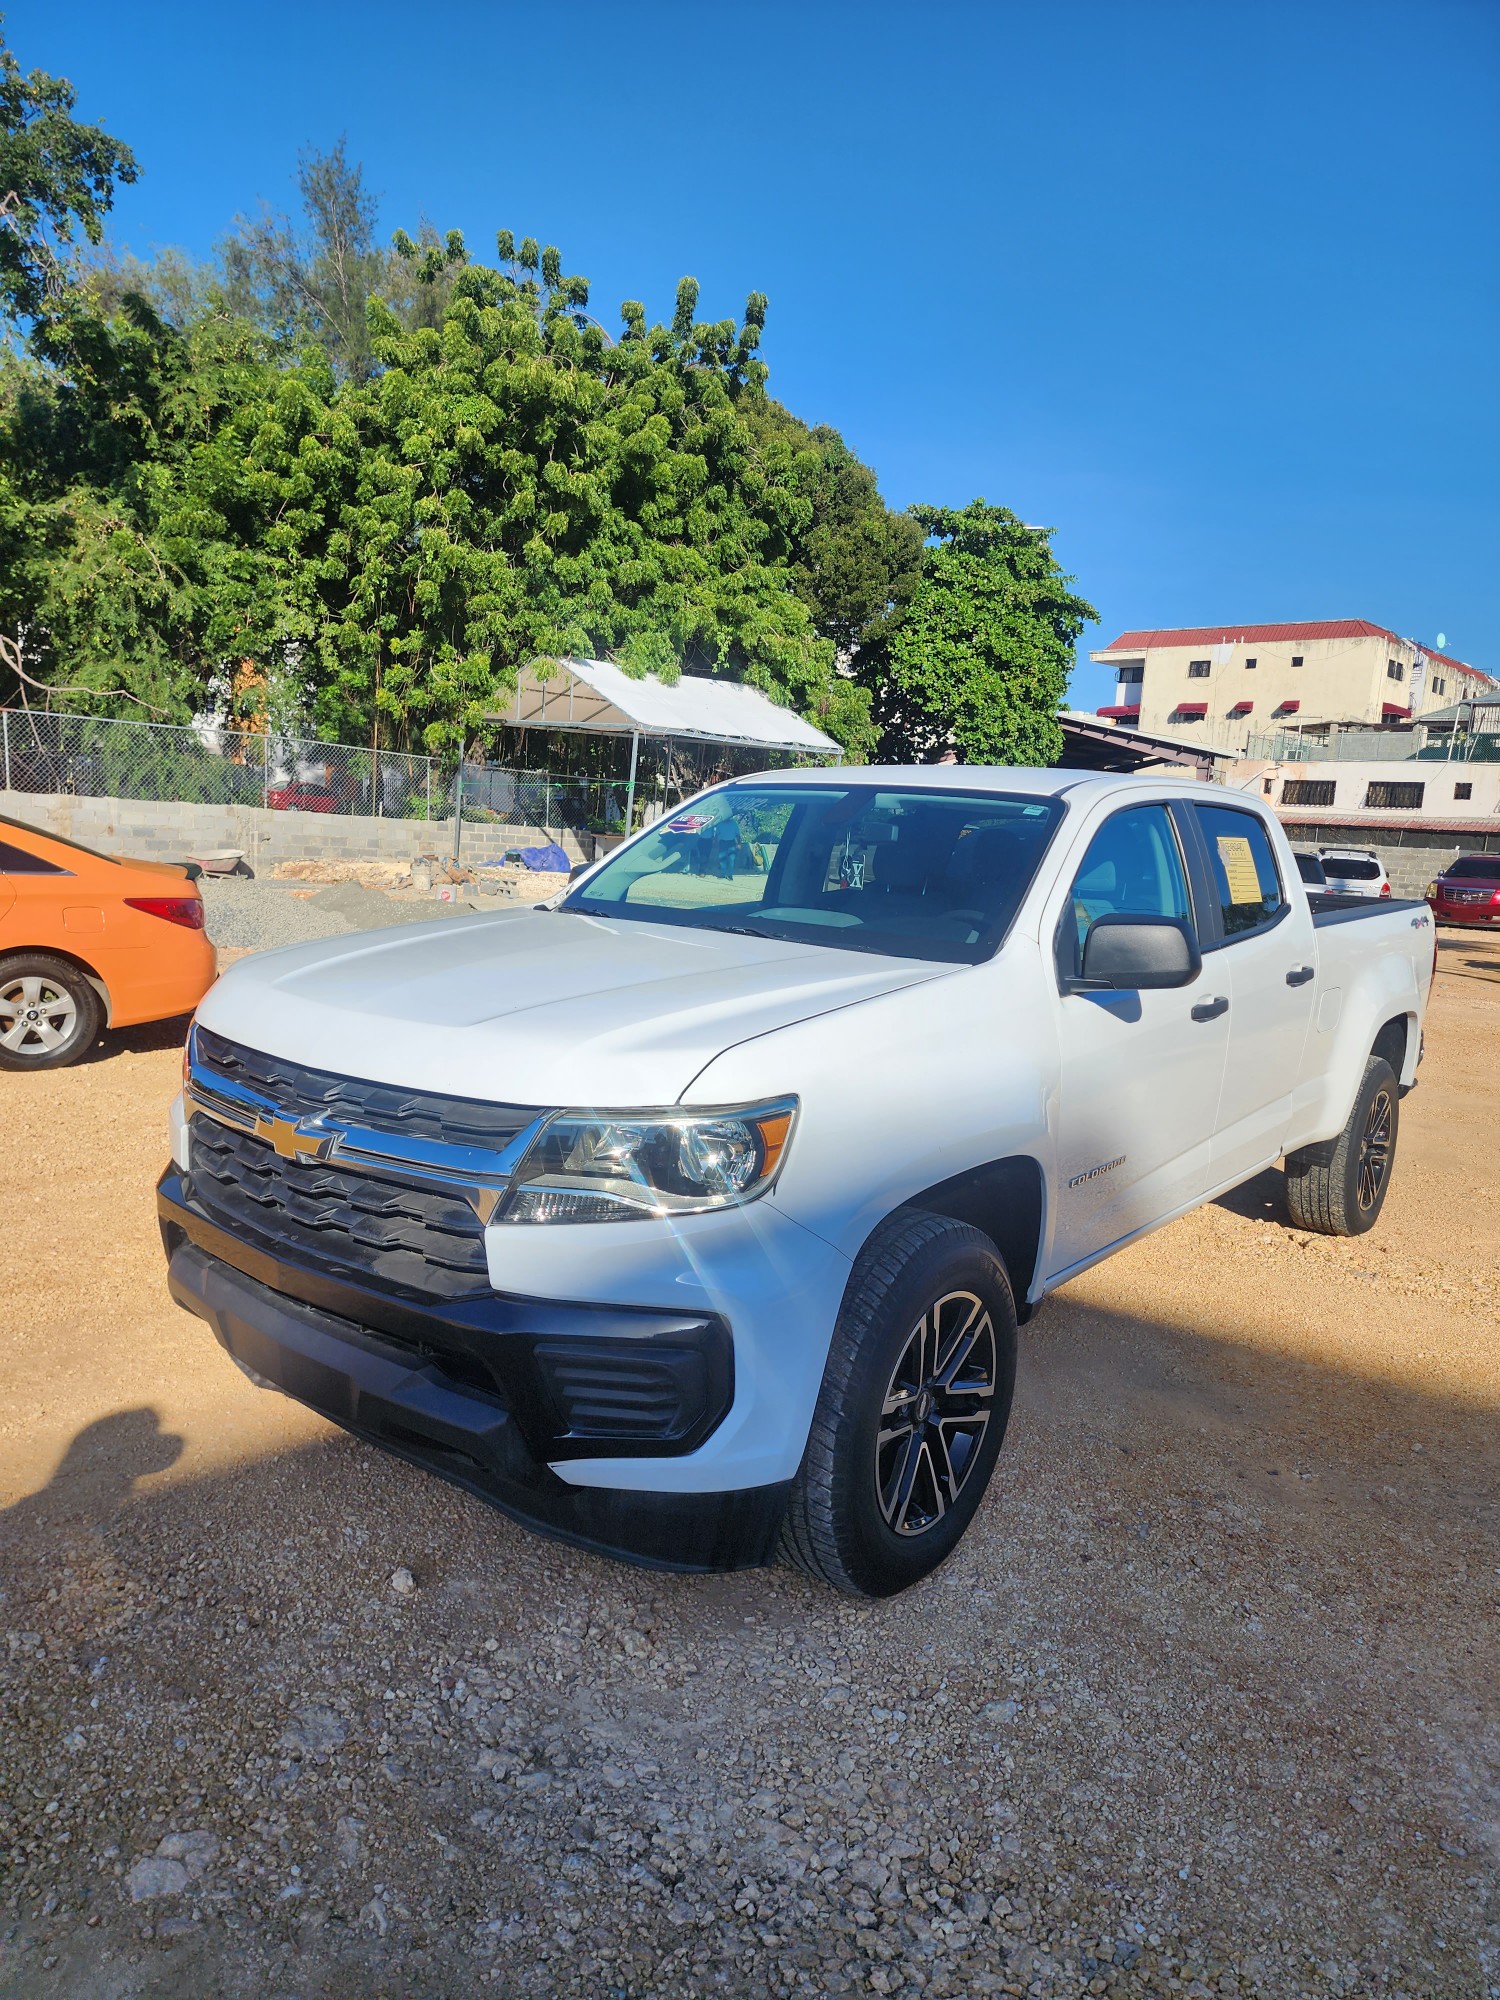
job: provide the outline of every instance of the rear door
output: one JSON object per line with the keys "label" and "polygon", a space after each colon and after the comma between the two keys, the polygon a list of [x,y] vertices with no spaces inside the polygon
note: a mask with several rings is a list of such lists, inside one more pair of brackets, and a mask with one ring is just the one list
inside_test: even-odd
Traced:
{"label": "rear door", "polygon": [[36,948],[53,942],[56,929],[57,886],[68,872],[59,864],[32,849],[21,829],[0,826],[0,941],[10,946]]}
{"label": "rear door", "polygon": [[1135,992],[1062,992],[1061,983],[1077,972],[1090,923],[1102,915],[1119,912],[1195,919],[1182,826],[1165,801],[1120,808],[1102,822],[1074,871],[1057,916],[1054,936],[1059,988],[1061,1083],[1056,1111],[1057,1175],[1049,1277],[1053,1282],[1111,1245],[1196,1200],[1210,1186],[1212,1146],[1228,1040],[1227,1011],[1214,1005],[1205,974],[1186,988]]}
{"label": "rear door", "polygon": [[1283,881],[1270,833],[1259,815],[1244,806],[1196,803],[1191,807],[1211,907],[1204,926],[1218,934],[1203,939],[1205,979],[1228,999],[1228,1051],[1214,1144],[1215,1183],[1245,1176],[1280,1157],[1285,1142],[1317,988],[1315,943],[1309,901]]}

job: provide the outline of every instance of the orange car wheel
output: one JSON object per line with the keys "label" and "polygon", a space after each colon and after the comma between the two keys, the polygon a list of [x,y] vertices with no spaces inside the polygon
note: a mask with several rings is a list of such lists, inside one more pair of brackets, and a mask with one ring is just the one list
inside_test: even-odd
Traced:
{"label": "orange car wheel", "polygon": [[104,1011],[97,993],[83,973],[69,962],[43,953],[15,953],[0,957],[0,1068],[34,1070],[61,1067],[79,1060],[97,1039]]}

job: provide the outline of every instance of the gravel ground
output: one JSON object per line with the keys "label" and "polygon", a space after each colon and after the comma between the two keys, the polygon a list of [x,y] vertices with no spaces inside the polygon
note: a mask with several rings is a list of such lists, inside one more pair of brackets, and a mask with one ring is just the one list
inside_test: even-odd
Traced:
{"label": "gravel ground", "polygon": [[204,878],[201,882],[207,930],[216,945],[225,950],[268,949],[366,929],[471,914],[476,905],[470,902],[442,903],[432,898],[402,899],[348,882],[310,891],[305,884],[272,879]]}
{"label": "gravel ground", "polygon": [[97,1060],[50,1077],[8,1078],[0,1282],[12,1329],[0,1357],[0,1877],[0,1994],[52,2000],[348,2000],[357,1996],[794,1994],[1403,1996],[1463,2000],[1500,1993],[1496,1479],[1500,941],[1447,937],[1421,1088],[1406,1103],[1394,1192],[1376,1233],[1347,1243],[1292,1232],[1269,1175],[1066,1287],[1026,1332],[1014,1425],[989,1502],[948,1568],[890,1605],[846,1603],[786,1571],[681,1579],[622,1568],[552,1544],[242,1380],[197,1323],[165,1302],[149,1198],[179,1034],[138,1031]]}

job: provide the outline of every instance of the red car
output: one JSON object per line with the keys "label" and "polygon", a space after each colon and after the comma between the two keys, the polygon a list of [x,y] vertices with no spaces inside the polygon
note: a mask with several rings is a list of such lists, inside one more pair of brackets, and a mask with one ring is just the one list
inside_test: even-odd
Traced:
{"label": "red car", "polygon": [[297,781],[266,791],[266,803],[272,809],[322,813],[337,813],[342,808],[338,793],[327,785]]}
{"label": "red car", "polygon": [[1500,853],[1461,855],[1455,859],[1427,889],[1426,897],[1437,923],[1459,925],[1500,925]]}

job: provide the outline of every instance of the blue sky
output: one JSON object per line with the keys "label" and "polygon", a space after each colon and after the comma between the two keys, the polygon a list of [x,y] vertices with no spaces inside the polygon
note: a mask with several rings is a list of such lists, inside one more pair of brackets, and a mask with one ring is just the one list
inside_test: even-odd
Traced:
{"label": "blue sky", "polygon": [[[704,315],[736,312],[752,287],[768,292],[771,389],[807,420],[832,422],[876,469],[892,504],[989,498],[1056,529],[1055,552],[1102,614],[1083,650],[1128,627],[1364,615],[1500,673],[1500,8],[1488,0],[1183,0],[778,5],[714,10],[667,0],[471,5],[197,4],[8,0],[8,35],[20,60],[73,78],[81,109],[135,146],[145,172],[118,203],[115,235],[138,251],[170,243],[205,252],[238,209],[290,205],[297,148],[344,134],[382,198],[382,224],[458,226],[482,260],[499,225],[558,244],[606,320],[626,295],[665,315],[681,273],[700,278]],[[1073,696],[1084,707],[1108,699],[1105,670],[1083,666]]]}

